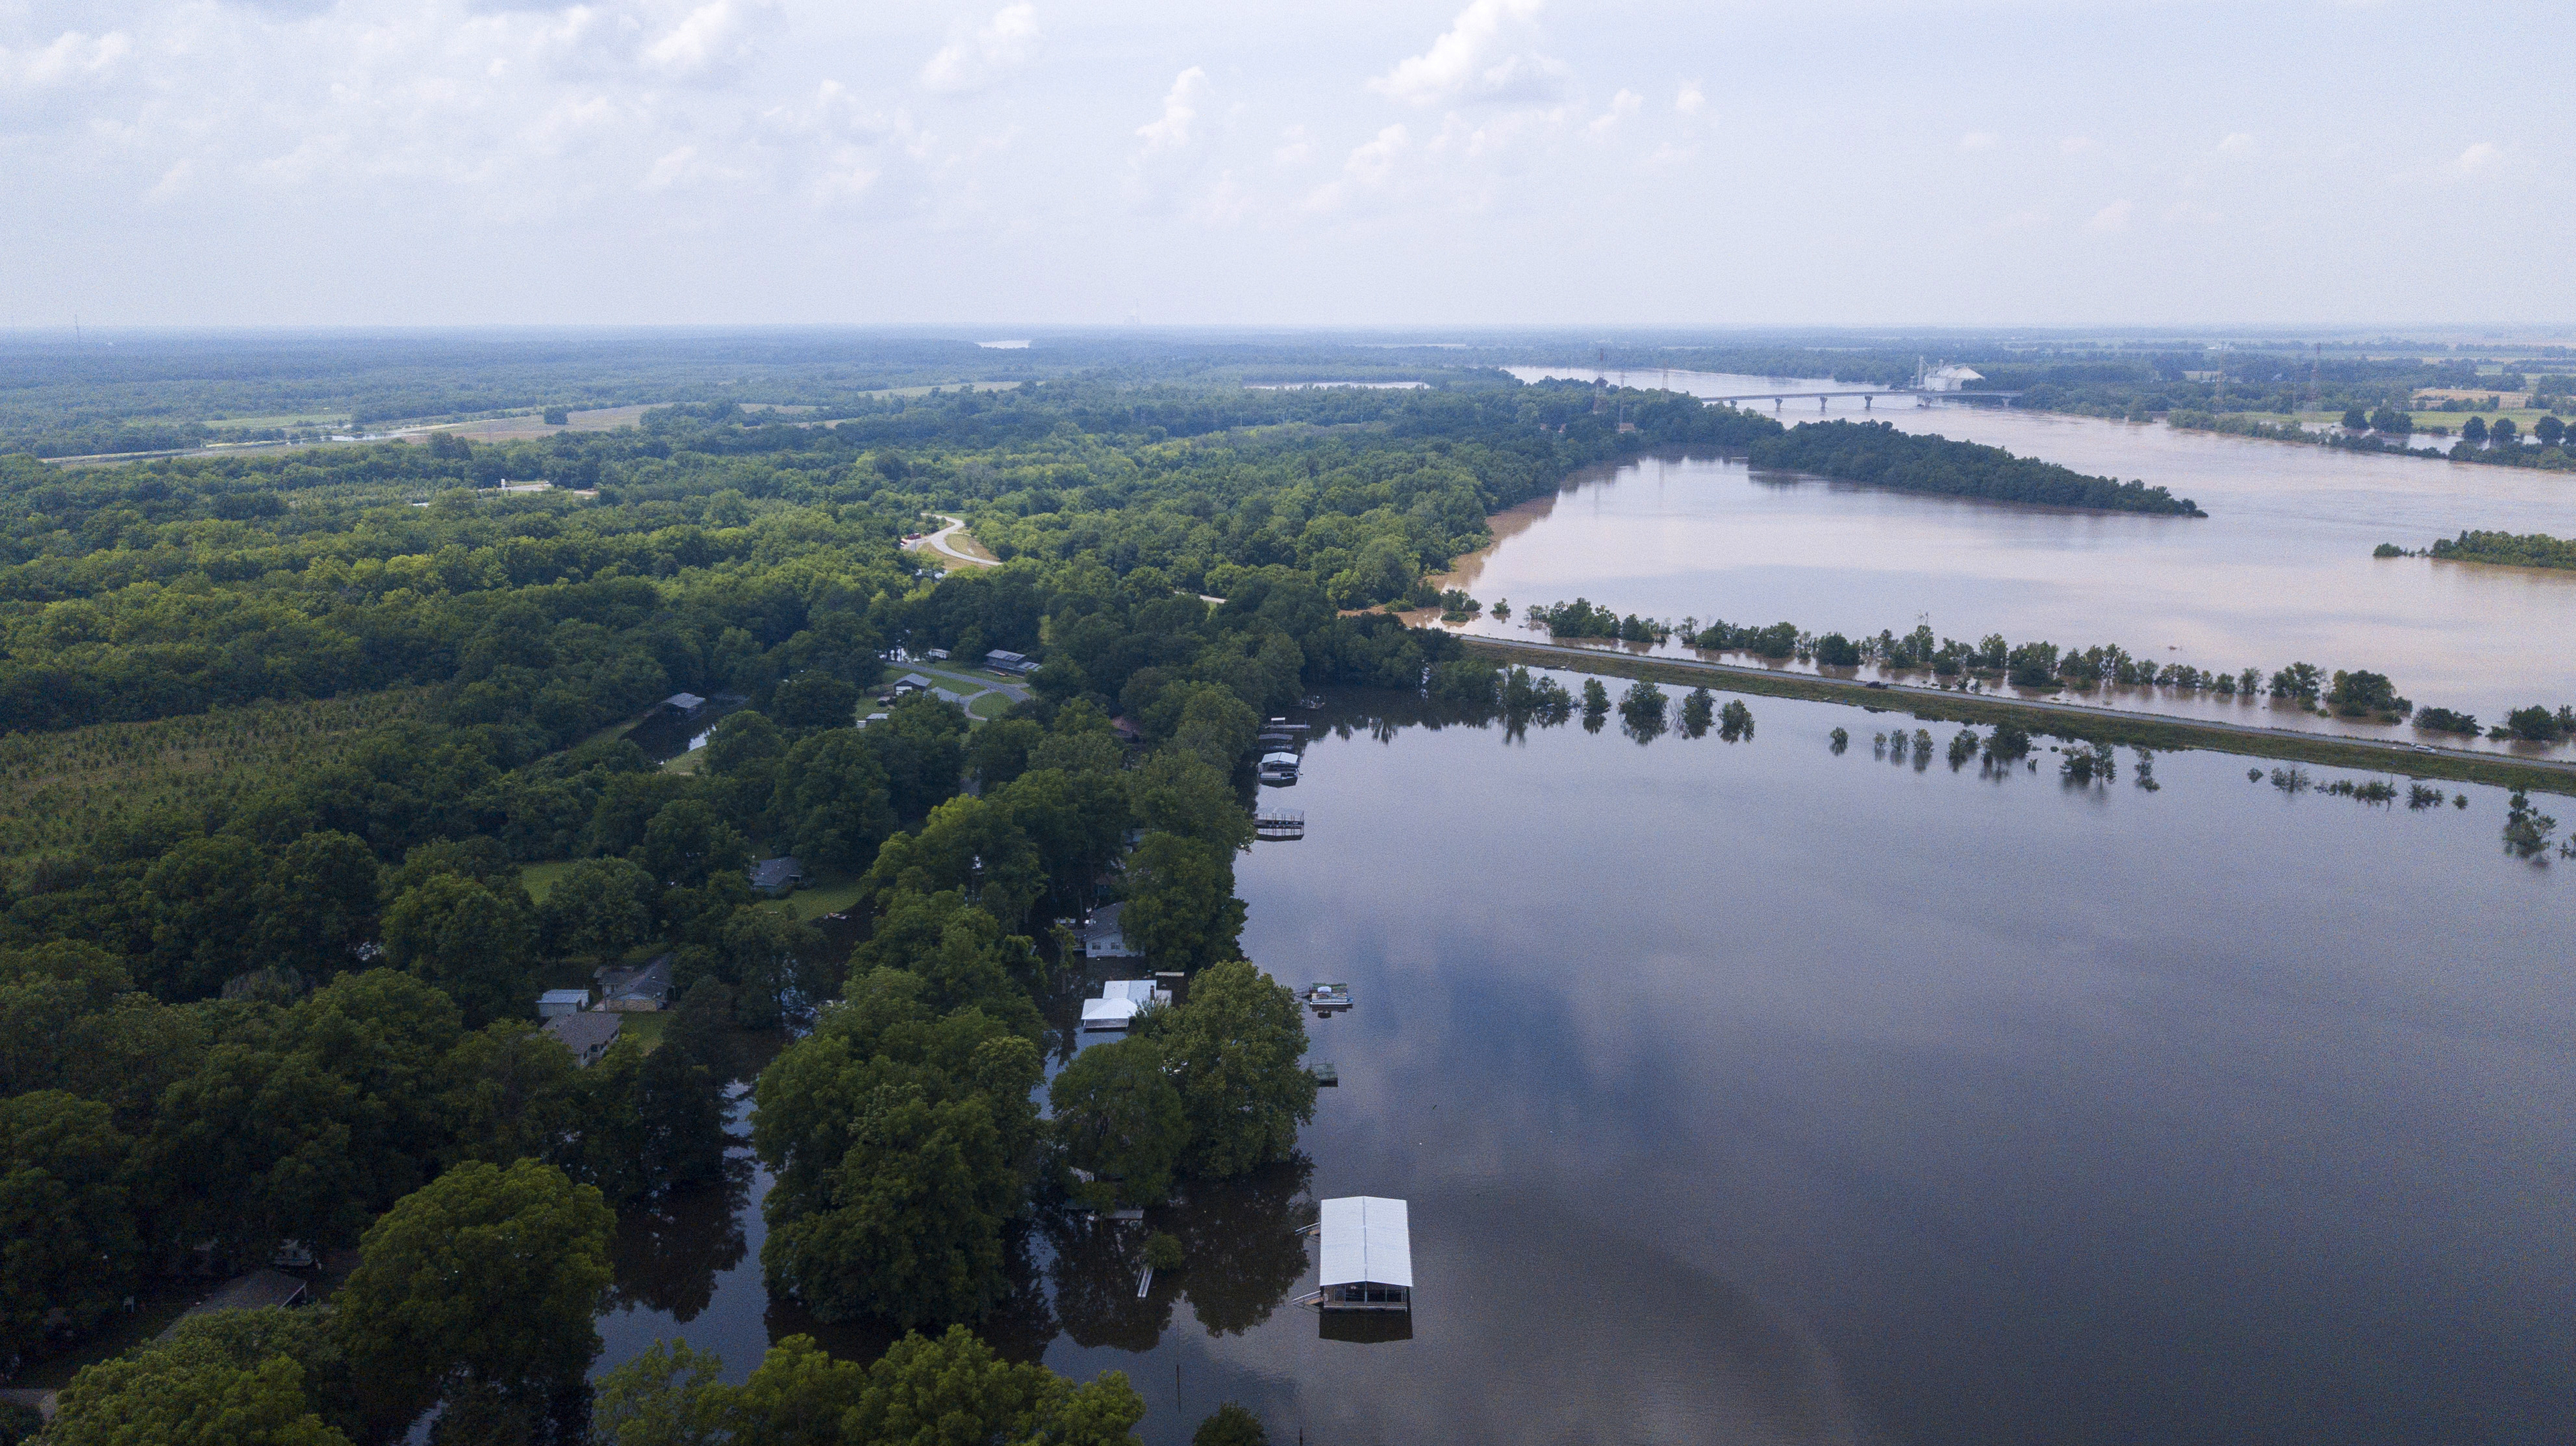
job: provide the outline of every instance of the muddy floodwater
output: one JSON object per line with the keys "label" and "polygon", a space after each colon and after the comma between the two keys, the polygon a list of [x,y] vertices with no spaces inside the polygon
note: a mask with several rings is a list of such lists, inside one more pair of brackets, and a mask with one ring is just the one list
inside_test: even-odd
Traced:
{"label": "muddy floodwater", "polygon": [[[1751,741],[1626,736],[1619,721],[1512,732],[1424,716],[1411,698],[1334,697],[1287,803],[1307,816],[1303,841],[1258,844],[1238,862],[1248,953],[1285,982],[1348,981],[1356,1007],[1312,1026],[1312,1058],[1337,1066],[1296,1163],[1150,1213],[1189,1256],[1137,1297],[1141,1234],[1047,1214],[1021,1239],[1021,1295],[985,1328],[1002,1345],[1076,1377],[1123,1369],[1148,1400],[1145,1440],[1175,1446],[1224,1399],[1259,1411],[1274,1442],[2541,1442],[2576,1438],[2576,862],[2527,863],[2502,852],[2503,793],[2458,785],[2421,810],[2248,781],[2245,757],[2175,752],[2081,788],[2060,779],[2056,753],[1999,773],[1873,746],[1906,715],[1756,697]],[[813,1326],[760,1292],[755,1177],[624,1246],[604,1365],[665,1334],[720,1350],[738,1380],[774,1336]],[[1298,1226],[1317,1198],[1354,1193],[1409,1200],[1417,1301],[1409,1340],[1332,1341],[1292,1298],[1314,1278]],[[826,1339],[863,1356],[883,1338],[849,1330]]]}
{"label": "muddy floodwater", "polygon": [[[2466,528],[2576,535],[2576,475],[2359,453],[1976,405],[1846,400],[1783,403],[1783,422],[1850,416],[1997,446],[2097,475],[2140,479],[2199,501],[2207,519],[2073,512],[1895,492],[1748,468],[1741,459],[1670,457],[1598,470],[1497,519],[1495,547],[1462,562],[1450,581],[1488,604],[1506,598],[1517,608],[1584,597],[1625,614],[1763,624],[1787,620],[1817,633],[1903,633],[1925,620],[1938,634],[1972,641],[1991,633],[2076,647],[2115,643],[2142,657],[2227,673],[2299,662],[2387,673],[2405,697],[2498,723],[2515,706],[2576,704],[2576,572],[2371,556],[2381,542],[2417,550]],[[2413,729],[2327,721],[2261,703],[2163,691],[2104,690],[2091,702],[2264,724],[2413,738]],[[1634,371],[1612,379],[1720,397],[1758,389],[1817,390],[1835,383]],[[1472,631],[1530,638],[1519,617],[1470,623]]]}

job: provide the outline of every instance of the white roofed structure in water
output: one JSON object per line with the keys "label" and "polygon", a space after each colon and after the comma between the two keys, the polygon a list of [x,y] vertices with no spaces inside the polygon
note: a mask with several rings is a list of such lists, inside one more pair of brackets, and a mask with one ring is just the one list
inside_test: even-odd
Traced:
{"label": "white roofed structure in water", "polygon": [[[1400,1288],[1408,1296],[1414,1282],[1410,1259],[1408,1206],[1405,1200],[1380,1197],[1343,1197],[1321,1201],[1319,1281],[1327,1310],[1341,1304],[1342,1287],[1371,1286]],[[1381,1306],[1398,1302],[1370,1302]]]}

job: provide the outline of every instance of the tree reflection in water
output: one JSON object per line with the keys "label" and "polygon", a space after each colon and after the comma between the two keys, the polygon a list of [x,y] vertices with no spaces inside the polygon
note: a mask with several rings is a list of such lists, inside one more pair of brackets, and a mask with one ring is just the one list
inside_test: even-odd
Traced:
{"label": "tree reflection in water", "polygon": [[[1237,1334],[1266,1320],[1304,1278],[1309,1260],[1299,1228],[1314,1212],[1305,1196],[1313,1164],[1302,1155],[1235,1180],[1191,1182],[1186,1198],[1148,1209],[1142,1222],[1113,1222],[1070,1211],[1050,1211],[1041,1227],[1050,1248],[1055,1311],[1066,1337],[1083,1348],[1107,1347],[1140,1353],[1152,1350],[1169,1324],[1175,1303],[1184,1297],[1210,1335]],[[1137,1293],[1145,1240],[1156,1231],[1171,1233],[1183,1244],[1183,1266],[1157,1273],[1146,1296]]]}
{"label": "tree reflection in water", "polygon": [[675,1322],[688,1323],[704,1310],[714,1294],[716,1276],[740,1263],[748,1252],[742,1220],[753,1170],[748,1158],[729,1158],[723,1183],[669,1195],[620,1212],[613,1252],[614,1279],[606,1302],[608,1309],[667,1312]]}

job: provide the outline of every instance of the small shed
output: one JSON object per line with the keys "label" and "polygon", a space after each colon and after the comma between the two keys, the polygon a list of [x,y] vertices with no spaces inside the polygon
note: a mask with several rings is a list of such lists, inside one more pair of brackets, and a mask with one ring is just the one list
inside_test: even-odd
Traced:
{"label": "small shed", "polygon": [[802,885],[806,877],[800,861],[791,855],[759,860],[748,868],[750,882],[755,891],[766,894],[785,894]]}
{"label": "small shed", "polygon": [[991,650],[985,655],[984,666],[995,671],[1024,674],[1032,670],[1036,664],[1024,654],[1005,650]]}
{"label": "small shed", "polygon": [[1400,1199],[1362,1196],[1322,1200],[1318,1231],[1320,1236],[1319,1291],[1308,1300],[1326,1311],[1410,1311],[1414,1281],[1410,1260],[1408,1203]]}
{"label": "small shed", "polygon": [[550,1019],[583,1011],[589,1007],[591,997],[588,989],[556,989],[542,992],[536,1005],[540,1018]]}
{"label": "small shed", "polygon": [[671,695],[663,701],[663,706],[684,719],[694,720],[702,714],[707,706],[707,700],[699,695],[682,692]]}
{"label": "small shed", "polygon": [[622,1024],[622,1016],[617,1012],[585,1011],[549,1018],[542,1027],[542,1033],[557,1040],[573,1051],[578,1062],[584,1066],[596,1062],[617,1037]]}

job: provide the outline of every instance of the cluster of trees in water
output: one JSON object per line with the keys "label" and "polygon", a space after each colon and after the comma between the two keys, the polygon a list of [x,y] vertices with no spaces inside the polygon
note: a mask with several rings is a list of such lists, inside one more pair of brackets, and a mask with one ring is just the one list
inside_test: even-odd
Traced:
{"label": "cluster of trees in water", "polygon": [[[2559,569],[2576,569],[2576,541],[2543,534],[2516,535],[2499,531],[2465,530],[2454,539],[2435,539],[2426,554],[2437,559]],[[2402,549],[2388,548],[2388,553],[2400,553]]]}
{"label": "cluster of trees in water", "polygon": [[2557,416],[2541,417],[2527,442],[2511,418],[2500,418],[2492,425],[2472,414],[2463,424],[2458,439],[2446,450],[2416,449],[2408,438],[2415,429],[2409,416],[2386,407],[2366,419],[2356,410],[2347,414],[2342,430],[2314,431],[2294,421],[2269,421],[2255,415],[2177,410],[2166,417],[2171,426],[2250,437],[2328,446],[2350,451],[2407,453],[2422,456],[2438,455],[2455,461],[2556,470],[2576,469],[2576,461],[2561,446],[2568,432]]}
{"label": "cluster of trees in water", "polygon": [[2016,644],[1995,633],[1973,643],[1937,636],[1927,624],[1900,635],[1885,629],[1875,637],[1809,633],[1790,622],[1751,626],[1686,618],[1677,623],[1616,613],[1579,597],[1570,602],[1529,606],[1524,613],[1531,627],[1547,629],[1553,637],[1659,644],[1678,638],[1684,645],[1711,652],[1747,652],[1766,659],[1810,662],[1824,670],[1874,665],[1890,673],[1927,672],[1937,679],[1973,680],[2028,689],[2089,691],[2102,686],[2149,688],[2285,700],[2342,717],[2392,722],[2414,715],[2420,727],[2475,733],[2476,720],[2441,709],[2416,710],[2384,674],[2363,670],[2326,672],[2312,664],[2296,661],[2267,675],[2252,666],[2238,672],[2206,671],[2187,663],[2163,663],[2113,644],[2074,650],[2041,640]]}
{"label": "cluster of trees in water", "polygon": [[[746,1028],[801,1031],[757,1079],[751,1146],[775,1173],[764,1275],[821,1318],[973,1326],[1015,1291],[1019,1241],[1052,1211],[1215,1188],[1287,1158],[1315,1097],[1294,1000],[1240,956],[1233,878],[1260,721],[1322,684],[1470,689],[1562,716],[1564,689],[1467,666],[1455,639],[1336,607],[1361,547],[1264,560],[1256,528],[1209,552],[1139,546],[1160,523],[1112,521],[996,568],[936,579],[893,545],[924,508],[980,507],[1075,464],[1127,479],[1148,518],[1185,511],[1256,444],[1273,467],[1240,501],[1270,520],[1445,546],[1497,481],[1558,467],[1574,445],[1629,446],[1577,388],[1560,422],[1511,415],[1522,448],[1486,475],[1459,459],[1485,412],[1386,407],[1348,428],[1264,442],[1174,440],[1187,405],[1077,391],[1052,410],[1036,395],[935,399],[824,429],[706,410],[625,433],[498,447],[393,448],[66,473],[9,462],[0,507],[19,522],[0,581],[8,727],[55,728],[406,682],[430,684],[433,702],[262,790],[124,817],[0,882],[0,1206],[13,1247],[0,1266],[0,1348],[34,1355],[123,1318],[124,1303],[267,1260],[283,1241],[360,1249],[363,1265],[336,1303],[283,1324],[220,1320],[86,1374],[66,1396],[62,1439],[201,1439],[151,1425],[256,1394],[281,1440],[388,1439],[439,1402],[442,1440],[577,1430],[609,1228],[724,1169],[724,1092]],[[1040,1005],[1068,986],[1058,916],[1116,897],[1148,967],[1190,974],[1185,1001],[1058,1075],[1045,1121],[1030,1103],[1048,1033]],[[670,954],[681,1001],[655,1047],[621,1042],[588,1066],[534,1027],[533,992],[658,952]],[[989,723],[923,696],[855,726],[894,646],[1034,654],[1026,699]],[[1015,1366],[969,1393],[1013,1427],[1122,1440],[1141,1407],[1119,1382],[1061,1390]],[[675,690],[732,695],[694,773],[660,768],[615,727]],[[856,883],[846,923],[828,932],[751,892],[743,865],[781,851]],[[590,470],[596,499],[468,491],[488,462],[495,476]],[[906,1347],[922,1373],[987,1371],[953,1335]],[[875,1442],[873,1367],[831,1436]],[[512,1231],[550,1241],[543,1270],[506,1253]],[[520,866],[569,859],[538,903]]]}
{"label": "cluster of trees in water", "polygon": [[1900,490],[2052,506],[2195,517],[2207,516],[2190,498],[2176,498],[2164,487],[2077,473],[2061,465],[2016,456],[2005,449],[1898,430],[1888,423],[1835,420],[1803,424],[1754,443],[1749,456],[1755,466],[1800,470],[1834,478]]}

